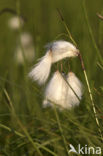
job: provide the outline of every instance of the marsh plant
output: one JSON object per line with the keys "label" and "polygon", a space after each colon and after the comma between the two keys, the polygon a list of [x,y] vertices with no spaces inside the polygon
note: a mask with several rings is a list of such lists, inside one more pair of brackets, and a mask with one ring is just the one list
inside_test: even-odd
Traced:
{"label": "marsh plant", "polygon": [[8,27],[9,25],[10,29],[15,30],[19,30],[21,26],[23,26],[24,23],[22,18],[18,16],[12,16],[8,21]]}
{"label": "marsh plant", "polygon": [[[103,105],[102,107],[103,99],[103,29],[103,0],[95,1],[83,0],[47,1],[49,0],[41,1],[30,1],[24,0],[10,1],[6,0],[7,3],[1,3],[0,8],[0,155],[11,156],[59,156],[85,155],[89,156],[102,156],[103,142]],[[56,10],[56,7],[61,9]],[[42,48],[46,45],[45,49]]]}
{"label": "marsh plant", "polygon": [[[80,81],[75,75],[73,72],[69,72],[63,79],[64,75],[65,74],[62,74],[58,71],[56,71],[48,84],[45,90],[45,98],[43,102],[43,106],[45,106],[45,107],[49,105],[49,106],[53,106],[53,103],[58,105],[61,106],[61,110],[62,108],[69,109],[75,106],[79,105],[80,101],[82,97],[83,91],[82,83]],[[77,95],[78,97],[75,96]],[[66,82],[65,79],[66,78]]]}
{"label": "marsh plant", "polygon": [[[77,99],[76,95],[80,97],[77,98],[81,99],[82,93],[82,87],[81,83],[75,75],[74,73],[70,72],[65,76],[61,73],[58,71],[56,71],[50,81],[46,88],[45,95],[45,99],[43,103],[44,106],[49,105],[50,105],[50,103],[49,101],[53,102],[55,104],[59,105],[64,108],[70,108],[75,105],[78,105],[80,101]],[[48,48],[45,56],[41,58],[38,64],[37,63],[29,74],[29,78],[30,77],[34,80],[38,80],[39,85],[40,84],[45,83],[47,79],[49,76],[51,68],[51,64],[59,61],[66,58],[67,57],[75,57],[79,55],[79,50],[72,44],[66,41],[56,41],[52,43],[51,43],[46,46]]]}
{"label": "marsh plant", "polygon": [[[27,61],[28,62],[33,62],[35,55],[35,50],[33,42],[33,39],[30,33],[24,32],[22,33],[21,33],[19,37],[19,41],[17,41],[17,43],[14,56],[15,57],[15,61],[19,64],[24,64],[25,60]],[[24,58],[25,56],[25,59]]]}
{"label": "marsh plant", "polygon": [[58,62],[58,61],[63,59],[67,57],[74,57],[78,56],[79,52],[77,48],[70,43],[66,41],[55,41],[57,42],[50,43],[45,47],[47,47],[47,51],[45,55],[46,56],[44,56],[40,59],[39,60],[38,65],[37,63],[29,74],[29,78],[30,76],[33,80],[37,80],[39,84],[41,84],[45,83],[50,73],[52,63]]}

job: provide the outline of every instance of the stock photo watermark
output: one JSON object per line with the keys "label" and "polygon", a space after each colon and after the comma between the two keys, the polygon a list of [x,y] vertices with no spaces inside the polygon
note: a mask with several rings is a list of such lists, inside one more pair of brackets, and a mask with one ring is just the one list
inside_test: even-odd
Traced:
{"label": "stock photo watermark", "polygon": [[73,152],[71,153],[82,154],[86,154],[90,155],[93,154],[97,155],[102,153],[101,148],[102,147],[97,146],[99,147],[94,147],[90,146],[90,147],[87,145],[83,146],[80,144],[77,145],[77,148],[75,148],[72,144],[69,145],[70,147],[69,153]]}

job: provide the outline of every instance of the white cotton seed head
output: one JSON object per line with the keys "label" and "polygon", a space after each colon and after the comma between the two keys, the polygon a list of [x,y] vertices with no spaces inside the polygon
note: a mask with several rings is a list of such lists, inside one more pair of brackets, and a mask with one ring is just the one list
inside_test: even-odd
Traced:
{"label": "white cotton seed head", "polygon": [[67,92],[66,94],[67,85],[62,76],[60,72],[58,71],[56,71],[53,75],[51,79],[46,88],[45,93],[45,99],[43,103],[43,106],[47,106],[46,105],[48,106],[48,102],[52,104],[50,105],[53,105],[53,103],[58,105],[62,107],[65,107],[65,99]]}
{"label": "white cotton seed head", "polygon": [[72,44],[70,42],[64,41],[56,41],[52,43],[49,43],[46,47],[49,49],[51,49],[53,58],[53,62],[56,62],[63,59],[67,57],[74,57],[78,56],[79,52],[77,48]]}
{"label": "white cotton seed head", "polygon": [[[15,56],[15,61],[19,64],[23,64],[24,62],[24,55],[26,56],[25,57],[26,61],[31,62],[34,60],[35,54],[35,50],[33,45],[27,48],[23,47],[23,51],[22,52],[22,48],[19,46],[16,47],[15,55],[14,58]],[[23,53],[24,53],[24,54],[23,54]]]}
{"label": "white cotton seed head", "polygon": [[[63,108],[68,109],[69,109],[79,104],[80,102],[76,96],[76,95],[79,97],[80,100],[82,97],[83,92],[82,89],[82,84],[78,78],[76,77],[74,73],[70,72],[68,74],[66,78],[67,82],[68,80],[69,86],[67,83],[64,79],[63,76],[65,75],[61,74],[58,70],[57,72],[55,72],[53,76],[47,86],[45,92],[45,98],[43,102],[43,107],[52,106],[53,106],[53,102],[55,104],[57,104],[58,108],[63,109]],[[72,86],[72,90],[71,88]],[[74,93],[73,91],[74,89]],[[75,96],[75,92],[76,94]]]}
{"label": "white cotton seed head", "polygon": [[15,17],[10,18],[8,22],[9,27],[12,29],[16,30],[20,28],[20,26],[22,26],[24,22],[23,23],[23,19],[17,16],[13,16]]}
{"label": "white cotton seed head", "polygon": [[27,47],[33,44],[33,40],[31,35],[29,33],[25,32],[23,33],[21,33],[20,38],[21,44],[24,46],[22,47]]}
{"label": "white cotton seed head", "polygon": [[[80,81],[73,72],[69,72],[67,76],[67,80],[70,85],[72,88],[71,90],[70,86],[68,89],[67,104],[71,106],[71,107],[77,105],[79,105],[80,101],[79,100],[80,99],[81,100],[83,92],[83,86],[81,82]],[[77,96],[80,98],[78,100]],[[76,96],[75,94],[76,92]]]}
{"label": "white cotton seed head", "polygon": [[21,46],[20,43],[18,43],[16,48],[15,55],[15,59],[17,63],[22,64],[24,63],[24,55],[26,60],[26,61],[31,62],[34,60],[35,52],[34,46],[33,43],[32,36],[28,33],[24,32],[26,33],[22,33],[20,36],[20,38]]}
{"label": "white cotton seed head", "polygon": [[39,61],[34,67],[29,74],[29,77],[33,79],[34,81],[38,81],[39,84],[41,84],[45,83],[49,75],[51,67],[52,59],[51,51],[50,51],[48,52],[47,52],[45,56],[40,59],[39,60]]}
{"label": "white cotton seed head", "polygon": [[47,51],[45,56],[43,57],[42,58],[40,61],[33,69],[29,74],[29,76],[33,78],[33,80],[37,80],[39,84],[41,84],[45,83],[49,75],[52,63],[54,63],[67,57],[74,57],[78,56],[79,52],[77,48],[76,50],[76,47],[70,43],[66,41],[58,41],[51,43],[46,46],[47,47]]}

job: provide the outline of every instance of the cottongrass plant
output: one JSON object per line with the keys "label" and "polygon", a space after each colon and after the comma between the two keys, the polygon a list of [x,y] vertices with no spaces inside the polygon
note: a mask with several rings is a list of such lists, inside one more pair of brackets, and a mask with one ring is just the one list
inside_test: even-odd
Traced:
{"label": "cottongrass plant", "polygon": [[20,34],[20,38],[21,46],[20,43],[18,43],[16,48],[15,55],[15,59],[18,64],[23,64],[24,62],[24,60],[23,51],[25,56],[26,61],[31,62],[34,60],[35,54],[35,48],[34,48],[32,36],[28,33],[26,32]]}
{"label": "cottongrass plant", "polygon": [[[45,107],[49,106],[47,105],[53,106],[53,103],[57,105],[57,106],[61,106],[60,109],[63,108],[69,109],[75,106],[79,105],[80,101],[78,100],[82,98],[83,90],[82,83],[80,81],[73,72],[69,72],[66,76],[63,74],[62,74],[58,71],[56,71],[53,75],[53,76],[47,86],[45,90],[45,98],[43,102],[43,106]],[[65,77],[67,81],[66,83],[65,79]],[[69,85],[67,84],[68,81]],[[79,99],[77,97],[78,95]]]}
{"label": "cottongrass plant", "polygon": [[22,18],[18,16],[15,16],[11,17],[8,21],[8,26],[13,30],[19,30],[22,25],[23,27],[24,22]]}
{"label": "cottongrass plant", "polygon": [[79,52],[77,48],[72,44],[66,41],[56,41],[51,43],[46,46],[47,48],[47,50],[45,56],[44,56],[40,59],[39,60],[39,61],[33,68],[29,74],[29,77],[33,79],[34,81],[38,81],[39,84],[41,84],[45,83],[48,78],[51,68],[52,63],[58,62],[58,61],[63,59],[67,57],[74,57],[78,56]]}

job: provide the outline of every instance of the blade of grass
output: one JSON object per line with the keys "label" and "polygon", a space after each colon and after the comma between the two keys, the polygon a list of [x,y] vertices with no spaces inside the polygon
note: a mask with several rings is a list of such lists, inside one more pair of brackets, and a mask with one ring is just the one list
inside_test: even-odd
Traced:
{"label": "blade of grass", "polygon": [[27,63],[25,55],[25,51],[22,44],[21,39],[21,37],[20,37],[22,33],[22,24],[20,18],[21,15],[20,10],[20,0],[17,0],[16,3],[16,10],[19,21],[20,26],[18,30],[19,36],[19,42],[22,54],[24,61],[24,66],[25,68],[24,67],[25,71],[26,74],[26,68],[27,70],[26,66],[27,68]]}
{"label": "blade of grass", "polygon": [[88,29],[91,39],[93,45],[96,51],[98,57],[101,63],[103,64],[103,60],[100,52],[96,44],[92,31],[91,27],[89,23],[87,12],[85,4],[85,0],[83,0],[83,3],[82,4],[85,18],[85,20],[87,24]]}
{"label": "blade of grass", "polygon": [[59,116],[57,112],[56,106],[57,106],[53,101],[49,100],[48,101],[52,103],[54,107],[53,106],[54,110],[54,111],[56,118],[59,130],[64,144],[64,147],[66,151],[67,155],[69,155],[68,150],[67,144],[64,134],[63,136],[63,131],[60,121]]}
{"label": "blade of grass", "polygon": [[[62,127],[60,121],[59,116],[57,112],[56,105],[53,101],[47,100],[52,103],[54,107],[53,106],[54,110],[54,111],[56,118],[58,126],[62,139],[64,143],[64,147],[68,156],[70,155],[68,147],[69,142],[68,144],[67,142],[64,135]],[[76,155],[80,156],[82,155],[78,154]]]}
{"label": "blade of grass", "polygon": [[102,71],[103,69],[103,67],[98,61],[97,64],[101,69]]}
{"label": "blade of grass", "polygon": [[10,131],[8,132],[12,132],[17,135],[21,137],[26,137],[24,135],[17,131],[12,129],[13,128],[8,127],[5,125],[0,123],[0,127],[4,129]]}
{"label": "blade of grass", "polygon": [[12,102],[8,93],[6,90],[7,89],[4,89],[4,93],[7,99],[8,103],[10,107],[11,112],[14,118],[17,122],[19,126],[20,126],[23,131],[25,135],[31,143],[34,148],[38,153],[40,156],[42,156],[42,154],[36,145],[31,137],[26,129],[22,124],[18,117],[17,116],[14,108]]}
{"label": "blade of grass", "polygon": [[[97,114],[94,102],[91,90],[89,82],[86,71],[84,64],[83,58],[82,57],[80,52],[79,57],[81,64],[84,75],[86,82],[89,94],[92,106],[95,118],[98,129],[101,139],[102,143],[103,141],[103,137],[102,132],[100,128],[100,124],[98,118],[97,119]],[[63,16],[59,10],[58,12],[60,16],[60,18],[64,25],[69,37],[76,47],[77,45],[77,44],[75,40],[73,38],[70,31],[69,30],[69,29],[63,17]],[[94,38],[93,38],[91,29],[89,25],[89,22],[88,24],[89,30],[91,35],[93,44],[94,44],[98,55],[101,61],[101,57],[98,49],[95,42]],[[86,18],[87,20],[87,15]]]}
{"label": "blade of grass", "polygon": [[65,28],[69,36],[69,37],[73,43],[73,44],[77,46],[77,45],[70,32],[67,25],[61,12],[60,9],[57,8],[57,11],[60,17]]}
{"label": "blade of grass", "polygon": [[60,133],[62,137],[62,139],[64,143],[64,147],[68,156],[69,156],[68,148],[66,140],[64,134],[63,136],[63,131],[60,121],[59,116],[57,112],[55,104],[54,105],[54,110],[57,122]]}
{"label": "blade of grass", "polygon": [[[33,141],[32,137],[31,137],[26,129],[22,124],[20,120],[18,118],[15,111],[11,100],[9,94],[8,96],[8,91],[7,93],[6,89],[4,89],[4,92],[7,99],[12,112],[14,116],[14,117],[18,123],[19,127],[20,126],[24,133],[27,138],[28,138],[29,142],[31,142],[31,143],[36,151],[37,151],[40,156],[42,156],[42,154],[39,149],[40,148],[44,149],[46,151],[51,154],[55,156],[58,156],[56,154],[44,146],[38,143]],[[9,131],[11,130],[6,127],[4,128],[8,129]],[[16,130],[16,134],[21,135],[17,133],[17,132]]]}
{"label": "blade of grass", "polygon": [[73,92],[79,101],[80,101],[80,99],[78,95],[76,93],[72,87],[68,82],[63,76],[61,73],[61,75],[62,77],[70,88]]}

